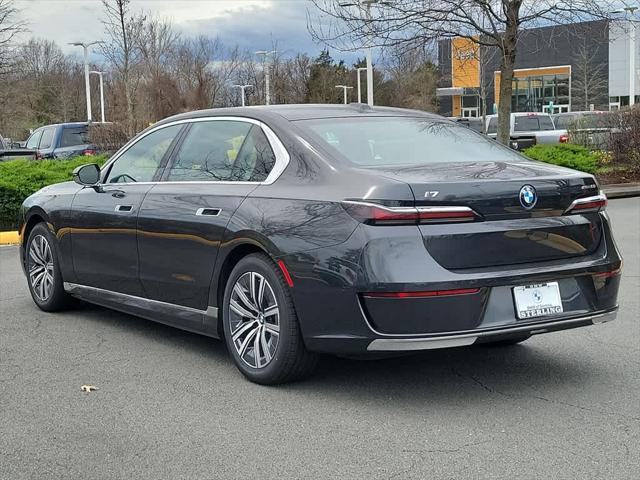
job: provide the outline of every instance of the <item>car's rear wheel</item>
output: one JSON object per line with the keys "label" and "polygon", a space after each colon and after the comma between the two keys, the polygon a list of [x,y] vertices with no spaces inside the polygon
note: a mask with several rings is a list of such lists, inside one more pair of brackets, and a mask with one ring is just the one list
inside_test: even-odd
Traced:
{"label": "car's rear wheel", "polygon": [[56,239],[44,223],[39,223],[31,230],[26,244],[25,255],[25,263],[29,290],[34,301],[39,308],[45,311],[51,312],[63,309],[69,305],[70,297],[64,290],[62,275],[60,270],[58,248]]}
{"label": "car's rear wheel", "polygon": [[240,261],[233,270],[227,282],[223,305],[223,323],[225,338],[229,351],[238,369],[251,381],[262,384],[275,384],[288,382],[304,378],[312,372],[317,362],[317,355],[307,351],[305,347],[291,296],[282,274],[266,254],[251,254]]}

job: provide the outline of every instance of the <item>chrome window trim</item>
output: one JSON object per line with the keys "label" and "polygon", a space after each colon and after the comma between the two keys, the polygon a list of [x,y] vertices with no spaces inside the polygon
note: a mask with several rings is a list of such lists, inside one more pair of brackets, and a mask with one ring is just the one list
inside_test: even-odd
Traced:
{"label": "chrome window trim", "polygon": [[[185,181],[167,181],[141,182],[129,183],[128,185],[182,184],[216,184],[233,185],[237,184],[244,185],[269,185],[274,183],[284,171],[290,162],[290,155],[279,138],[268,125],[258,120],[246,117],[228,116],[210,116],[206,117],[191,118],[173,121],[150,129],[142,134],[135,137],[128,142],[118,151],[111,158],[101,169],[101,173],[107,171],[115,161],[135,144],[144,138],[148,135],[161,129],[176,125],[186,124],[209,121],[238,121],[248,123],[260,127],[267,139],[275,156],[275,163],[267,178],[263,181],[258,182],[254,181],[217,181],[213,180]],[[106,183],[103,185],[127,185],[127,183]]]}

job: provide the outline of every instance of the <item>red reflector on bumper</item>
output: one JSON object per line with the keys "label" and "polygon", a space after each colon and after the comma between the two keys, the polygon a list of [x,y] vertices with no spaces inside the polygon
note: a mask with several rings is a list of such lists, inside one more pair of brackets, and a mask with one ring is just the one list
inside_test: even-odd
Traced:
{"label": "red reflector on bumper", "polygon": [[464,295],[475,294],[479,293],[480,289],[478,288],[469,288],[465,289],[456,289],[448,290],[426,291],[404,292],[372,292],[362,293],[362,297],[373,298],[420,298],[444,296]]}

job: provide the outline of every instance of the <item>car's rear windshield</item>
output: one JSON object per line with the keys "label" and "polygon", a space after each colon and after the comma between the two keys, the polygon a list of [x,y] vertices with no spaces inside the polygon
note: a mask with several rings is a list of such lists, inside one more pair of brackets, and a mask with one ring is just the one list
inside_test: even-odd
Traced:
{"label": "car's rear windshield", "polygon": [[89,143],[88,138],[88,128],[85,126],[81,126],[79,127],[64,127],[62,131],[62,137],[60,143],[60,147],[68,147],[80,145],[84,145]]}
{"label": "car's rear windshield", "polygon": [[437,119],[400,117],[351,117],[349,118],[331,118],[300,120],[295,123],[314,137],[321,140],[329,149],[338,153],[354,164],[366,166],[387,165],[415,165],[445,162],[494,162],[520,160],[520,156],[511,150],[486,137],[458,124]]}
{"label": "car's rear windshield", "polygon": [[554,130],[555,128],[550,116],[546,115],[519,115],[515,116],[514,127],[514,132],[533,131],[537,131]]}

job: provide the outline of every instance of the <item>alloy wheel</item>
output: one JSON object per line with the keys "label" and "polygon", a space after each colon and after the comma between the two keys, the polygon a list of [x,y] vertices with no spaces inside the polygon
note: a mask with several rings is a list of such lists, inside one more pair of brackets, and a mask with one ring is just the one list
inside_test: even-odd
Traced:
{"label": "alloy wheel", "polygon": [[54,266],[51,248],[47,239],[41,235],[36,235],[31,242],[29,249],[28,266],[29,278],[32,289],[35,295],[40,301],[44,302],[48,300],[53,290],[54,280]]}
{"label": "alloy wheel", "polygon": [[280,315],[278,303],[272,287],[264,276],[256,272],[247,272],[240,276],[233,287],[229,302],[229,318],[232,341],[236,351],[241,360],[252,368],[265,368],[271,361],[276,351],[279,339],[280,329]]}

